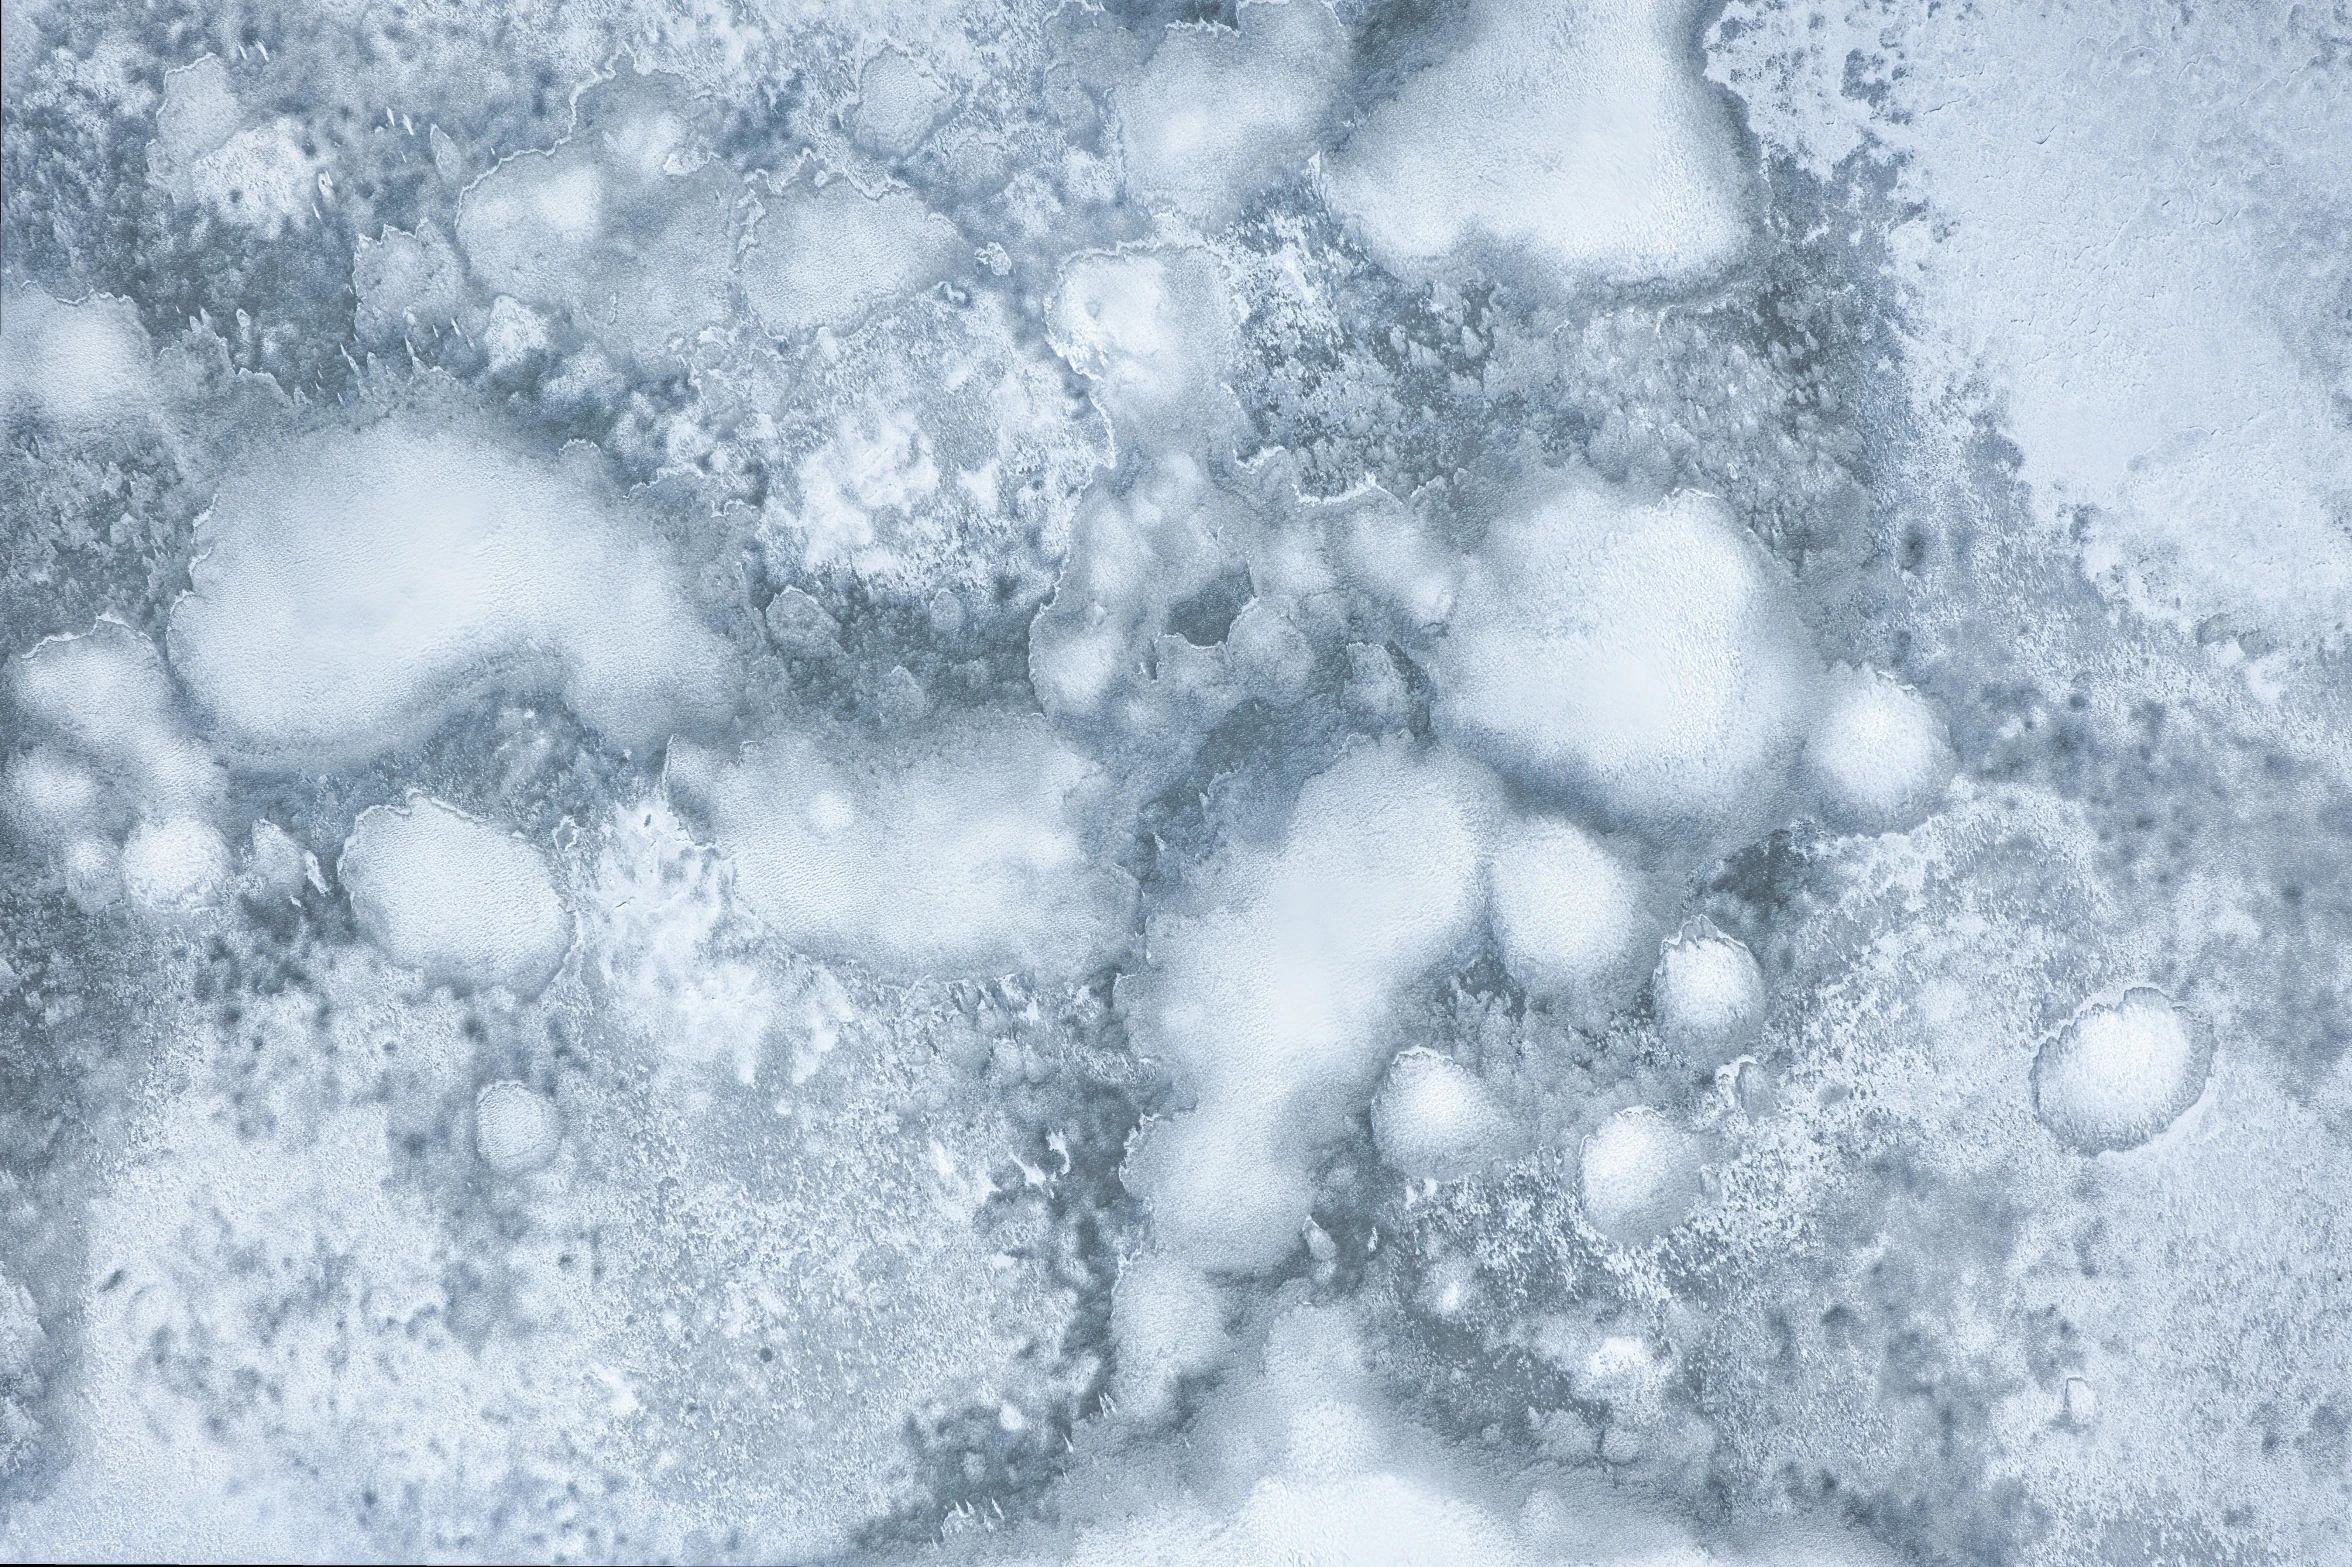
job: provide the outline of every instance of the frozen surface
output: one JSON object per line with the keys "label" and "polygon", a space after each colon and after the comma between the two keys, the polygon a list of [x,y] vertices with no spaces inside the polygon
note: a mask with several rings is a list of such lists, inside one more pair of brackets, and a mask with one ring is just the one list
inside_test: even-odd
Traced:
{"label": "frozen surface", "polygon": [[2052,0],[752,0],[743,4],[25,0],[0,20],[0,1558],[1499,1567],[2328,1567],[2352,1556],[2352,15],[2338,5]]}

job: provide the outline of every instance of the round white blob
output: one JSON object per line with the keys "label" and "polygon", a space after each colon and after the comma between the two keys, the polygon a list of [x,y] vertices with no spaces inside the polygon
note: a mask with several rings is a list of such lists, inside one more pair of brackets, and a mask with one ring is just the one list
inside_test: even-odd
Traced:
{"label": "round white blob", "polygon": [[1504,1108],[1484,1082],[1450,1058],[1419,1046],[1399,1054],[1371,1110],[1371,1121],[1377,1145],[1388,1165],[1411,1177],[1447,1180],[1467,1174],[1508,1153],[1515,1130]]}
{"label": "round white blob", "polygon": [[1765,991],[1761,970],[1746,946],[1702,921],[1694,931],[1670,939],[1662,950],[1653,981],[1656,1012],[1664,1038],[1698,1061],[1717,1064],[1731,1059],[1754,1038],[1764,1013]]}
{"label": "round white blob", "polygon": [[1506,969],[1531,994],[1564,1007],[1577,1022],[1598,1023],[1631,997],[1643,976],[1643,968],[1660,935],[1647,878],[1594,837],[1562,819],[1535,819],[1515,823],[1500,835],[1489,870],[1493,924]]}
{"label": "round white blob", "polygon": [[2207,1031],[2152,987],[2127,990],[2119,1004],[2089,1006],[2043,1047],[2033,1065],[2031,1083],[2037,1115],[2062,1143],[2084,1153],[2126,1149],[2143,1144],[2172,1123],[2201,1097],[2210,1072],[2213,1047]]}
{"label": "round white blob", "polygon": [[1495,526],[1460,589],[1450,629],[1433,664],[1436,722],[1465,745],[1535,788],[1584,801],[1612,824],[1733,834],[1761,823],[1798,748],[1818,673],[1808,641],[1759,547],[1718,499],[1688,491],[1651,504],[1589,480],[1572,480],[1539,506]]}
{"label": "round white blob", "polygon": [[229,855],[224,841],[211,826],[191,816],[142,821],[131,833],[122,850],[121,863],[124,888],[135,904],[154,912],[188,912],[211,902],[229,875]]}
{"label": "round white blob", "polygon": [[1807,743],[1806,763],[1825,809],[1835,820],[1872,831],[1911,825],[1927,813],[1950,780],[1957,765],[1939,715],[1923,698],[1877,671],[1840,669],[1831,675],[1828,698]]}
{"label": "round white blob", "polygon": [[499,1175],[514,1176],[542,1168],[554,1158],[561,1138],[560,1119],[554,1102],[520,1082],[504,1079],[484,1086],[477,1099],[475,1118],[476,1150],[483,1162]]}
{"label": "round white blob", "polygon": [[1459,22],[1458,45],[1405,78],[1325,159],[1327,200],[1356,228],[1377,260],[1408,275],[1475,236],[1522,247],[1574,277],[1618,281],[1684,279],[1724,266],[1745,248],[1747,228],[1738,131],[1694,63],[1686,5],[1643,3],[1557,7],[1476,0],[1446,9]]}
{"label": "round white blob", "polygon": [[1655,1109],[1638,1105],[1615,1113],[1584,1141],[1580,1166],[1580,1191],[1587,1220],[1611,1240],[1623,1245],[1642,1245],[1681,1222],[1700,1197],[1699,1152],[1695,1142]]}
{"label": "round white blob", "polygon": [[360,929],[390,958],[440,981],[467,988],[501,984],[520,994],[535,994],[554,974],[569,947],[570,925],[543,857],[526,842],[421,795],[405,808],[375,807],[361,815],[344,847],[339,874],[349,890]]}

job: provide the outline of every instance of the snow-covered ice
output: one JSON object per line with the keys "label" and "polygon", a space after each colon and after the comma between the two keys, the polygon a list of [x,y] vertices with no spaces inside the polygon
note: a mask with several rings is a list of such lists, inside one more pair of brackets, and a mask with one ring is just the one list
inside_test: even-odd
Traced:
{"label": "snow-covered ice", "polygon": [[2038,1567],[2352,1563],[2352,101],[2352,22],[2341,5],[2044,0],[747,0],[741,4],[24,0],[0,9],[0,1558],[1582,1567]]}

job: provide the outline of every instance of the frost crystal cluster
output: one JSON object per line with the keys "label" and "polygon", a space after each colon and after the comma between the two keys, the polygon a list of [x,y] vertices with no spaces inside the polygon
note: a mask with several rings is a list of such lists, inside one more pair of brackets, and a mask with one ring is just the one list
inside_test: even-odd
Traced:
{"label": "frost crystal cluster", "polygon": [[888,1567],[2141,1567],[2352,1562],[2352,4],[2321,0],[17,0],[0,68],[0,1559],[859,1563]]}

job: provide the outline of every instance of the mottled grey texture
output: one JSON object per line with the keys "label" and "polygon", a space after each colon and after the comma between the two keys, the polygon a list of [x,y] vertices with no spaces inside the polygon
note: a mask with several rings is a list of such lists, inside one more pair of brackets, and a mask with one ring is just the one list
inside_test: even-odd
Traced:
{"label": "mottled grey texture", "polygon": [[2113,0],[1059,0],[22,2],[0,45],[0,1557],[39,1558],[1537,1565],[2352,1563],[2352,280],[2352,11]]}

